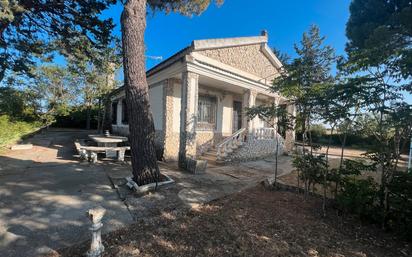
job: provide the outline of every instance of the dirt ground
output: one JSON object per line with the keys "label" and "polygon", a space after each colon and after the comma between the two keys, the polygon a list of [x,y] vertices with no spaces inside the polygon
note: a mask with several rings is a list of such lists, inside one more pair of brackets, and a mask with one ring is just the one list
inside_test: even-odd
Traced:
{"label": "dirt ground", "polygon": [[[335,257],[350,256],[364,257],[369,256],[387,257],[392,256],[412,256],[411,245],[381,231],[373,226],[360,224],[356,219],[338,216],[334,209],[329,208],[327,218],[323,218],[320,213],[321,199],[312,196],[304,202],[302,196],[293,192],[277,191],[269,191],[260,186],[208,203],[188,212],[178,211],[173,211],[164,212],[159,216],[141,221],[128,227],[105,235],[103,240],[106,250],[103,256],[114,256],[118,257],[135,256],[280,256],[331,256]],[[60,250],[49,256],[81,256],[86,252],[89,241],[82,244]]]}

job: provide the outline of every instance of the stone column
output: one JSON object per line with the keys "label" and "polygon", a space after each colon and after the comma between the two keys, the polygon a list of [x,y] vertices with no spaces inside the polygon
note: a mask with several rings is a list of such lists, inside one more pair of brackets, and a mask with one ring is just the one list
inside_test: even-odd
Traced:
{"label": "stone column", "polygon": [[179,168],[186,168],[186,158],[196,158],[196,127],[197,121],[198,99],[198,81],[199,75],[188,71],[182,73],[181,103],[181,111],[180,134],[179,157]]}
{"label": "stone column", "polygon": [[[255,106],[256,99],[257,93],[255,90],[246,90],[243,95],[242,108],[244,109],[247,107],[251,107]],[[254,124],[253,120],[249,120],[249,119],[246,114],[245,109],[243,114],[242,121],[242,127],[247,129],[249,133],[253,130],[254,126]]]}
{"label": "stone column", "polygon": [[[280,102],[279,98],[275,97],[277,98],[274,98],[273,102],[277,108],[280,108],[279,104]],[[277,125],[279,124],[277,124],[279,119],[276,115],[273,120],[274,128],[277,129]]]}
{"label": "stone column", "polygon": [[163,94],[163,109],[164,117],[163,121],[164,143],[164,157],[166,161],[171,160],[176,161],[178,160],[179,146],[179,134],[173,131],[173,124],[179,121],[174,119],[174,97],[175,83],[181,83],[177,79],[171,78],[164,81]]}
{"label": "stone column", "polygon": [[296,112],[296,108],[294,104],[288,104],[286,108],[289,117],[290,115],[292,119],[292,128],[286,130],[285,141],[285,147],[288,152],[292,151],[294,146],[295,140],[295,124]]}

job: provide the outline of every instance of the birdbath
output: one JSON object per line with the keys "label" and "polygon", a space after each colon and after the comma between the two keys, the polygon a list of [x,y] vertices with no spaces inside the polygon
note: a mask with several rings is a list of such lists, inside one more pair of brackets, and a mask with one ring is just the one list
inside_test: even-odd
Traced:
{"label": "birdbath", "polygon": [[92,239],[90,249],[87,251],[86,256],[89,257],[100,257],[104,250],[104,247],[102,243],[101,236],[101,229],[103,225],[101,221],[106,211],[104,208],[100,207],[96,207],[96,208],[91,209],[86,213],[88,217],[92,223],[92,225],[90,229],[92,232]]}

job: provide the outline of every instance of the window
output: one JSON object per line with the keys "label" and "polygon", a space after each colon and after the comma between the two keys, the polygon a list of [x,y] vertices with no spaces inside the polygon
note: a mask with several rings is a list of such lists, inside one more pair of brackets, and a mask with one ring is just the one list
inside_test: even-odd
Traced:
{"label": "window", "polygon": [[117,124],[117,114],[118,102],[113,102],[112,105],[112,124]]}
{"label": "window", "polygon": [[126,101],[124,98],[122,101],[122,123],[124,124],[128,124],[128,119],[127,106]]}
{"label": "window", "polygon": [[216,124],[216,97],[206,96],[202,96],[200,95],[198,99],[198,123]]}

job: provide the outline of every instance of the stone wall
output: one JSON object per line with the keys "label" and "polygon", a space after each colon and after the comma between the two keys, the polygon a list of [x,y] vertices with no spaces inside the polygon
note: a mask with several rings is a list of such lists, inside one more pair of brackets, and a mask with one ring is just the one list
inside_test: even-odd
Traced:
{"label": "stone wall", "polygon": [[269,77],[268,80],[273,79],[274,75],[278,73],[277,69],[273,65],[269,60],[261,51],[261,44],[253,44],[255,45],[238,46],[223,48],[202,50],[197,52],[208,57],[212,58],[225,64],[230,65],[236,68],[263,78]]}
{"label": "stone wall", "polygon": [[[225,158],[224,162],[238,162],[254,160],[261,159],[272,156],[275,156],[276,150],[276,140],[272,139],[259,139],[257,140],[249,140],[246,142],[239,148],[235,150]],[[283,144],[279,144],[279,148],[278,155],[284,154],[283,153],[284,148]]]}

